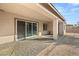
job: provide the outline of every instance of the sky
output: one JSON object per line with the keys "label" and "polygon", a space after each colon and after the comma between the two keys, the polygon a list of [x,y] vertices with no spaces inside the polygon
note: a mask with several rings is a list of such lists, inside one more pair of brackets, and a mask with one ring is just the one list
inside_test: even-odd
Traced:
{"label": "sky", "polygon": [[79,4],[77,3],[53,3],[53,4],[56,8],[61,14],[63,16],[64,16],[65,19],[67,24],[76,24],[79,20]]}

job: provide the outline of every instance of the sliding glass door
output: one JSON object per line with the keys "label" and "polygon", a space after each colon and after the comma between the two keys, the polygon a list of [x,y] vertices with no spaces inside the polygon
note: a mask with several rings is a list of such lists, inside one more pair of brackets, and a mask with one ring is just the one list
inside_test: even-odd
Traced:
{"label": "sliding glass door", "polygon": [[32,36],[32,23],[28,22],[27,22],[27,29],[26,27],[27,31],[26,35],[27,33],[27,37],[30,36]]}
{"label": "sliding glass door", "polygon": [[35,23],[27,22],[27,37],[30,36],[36,35],[37,33],[37,23]]}
{"label": "sliding glass door", "polygon": [[33,27],[32,31],[34,36],[35,35],[37,34],[37,23],[33,23],[32,27]]}
{"label": "sliding glass door", "polygon": [[23,21],[17,21],[17,38],[20,39],[24,39],[25,37],[25,22]]}
{"label": "sliding glass door", "polygon": [[37,35],[37,23],[35,22],[27,22],[21,21],[17,21],[17,38],[20,39],[25,39],[23,38],[32,36]]}

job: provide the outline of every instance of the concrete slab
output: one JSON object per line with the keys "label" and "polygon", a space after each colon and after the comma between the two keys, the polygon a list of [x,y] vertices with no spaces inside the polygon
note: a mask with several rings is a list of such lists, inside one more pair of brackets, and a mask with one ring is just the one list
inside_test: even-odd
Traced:
{"label": "concrete slab", "polygon": [[76,48],[70,45],[59,45],[55,47],[48,55],[49,56],[79,56],[79,48]]}
{"label": "concrete slab", "polygon": [[41,52],[41,51],[50,45],[53,41],[54,40],[40,40],[42,39],[38,40],[39,39],[35,40],[25,40],[12,43],[8,43],[6,44],[0,45],[0,55],[4,55],[2,56],[6,55],[4,56],[11,56],[9,55],[14,56],[34,56]]}
{"label": "concrete slab", "polygon": [[70,33],[72,34],[65,35],[63,38],[56,41],[57,44],[55,48],[50,51],[47,55],[50,56],[79,56],[79,34],[77,33],[78,34],[74,34]]}
{"label": "concrete slab", "polygon": [[42,39],[30,40],[26,40],[15,42],[13,42],[5,44],[0,45],[0,55],[6,56],[4,55],[8,56],[12,55],[10,56],[79,56],[79,38],[78,34],[76,38],[76,35],[72,35],[68,34],[69,35],[65,35],[64,37],[61,37],[57,40],[53,40],[47,39],[49,40],[45,39],[44,40]]}

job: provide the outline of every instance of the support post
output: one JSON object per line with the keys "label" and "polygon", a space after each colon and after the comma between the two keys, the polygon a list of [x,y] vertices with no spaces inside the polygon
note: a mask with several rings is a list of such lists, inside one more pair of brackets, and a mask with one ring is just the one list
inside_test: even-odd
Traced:
{"label": "support post", "polygon": [[53,22],[53,37],[54,39],[58,39],[58,19],[54,19]]}

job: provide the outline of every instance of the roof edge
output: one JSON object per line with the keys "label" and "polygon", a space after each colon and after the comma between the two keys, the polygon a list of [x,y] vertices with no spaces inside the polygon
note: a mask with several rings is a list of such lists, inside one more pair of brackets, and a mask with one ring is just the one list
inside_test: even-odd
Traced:
{"label": "roof edge", "polygon": [[[50,9],[52,9],[47,11],[49,11],[54,14],[54,15],[58,17],[65,22],[65,19],[64,18],[60,13],[54,6],[53,4],[49,3],[40,3],[41,5],[47,9],[48,9],[49,6]],[[49,5],[48,6],[47,8],[45,5]]]}

